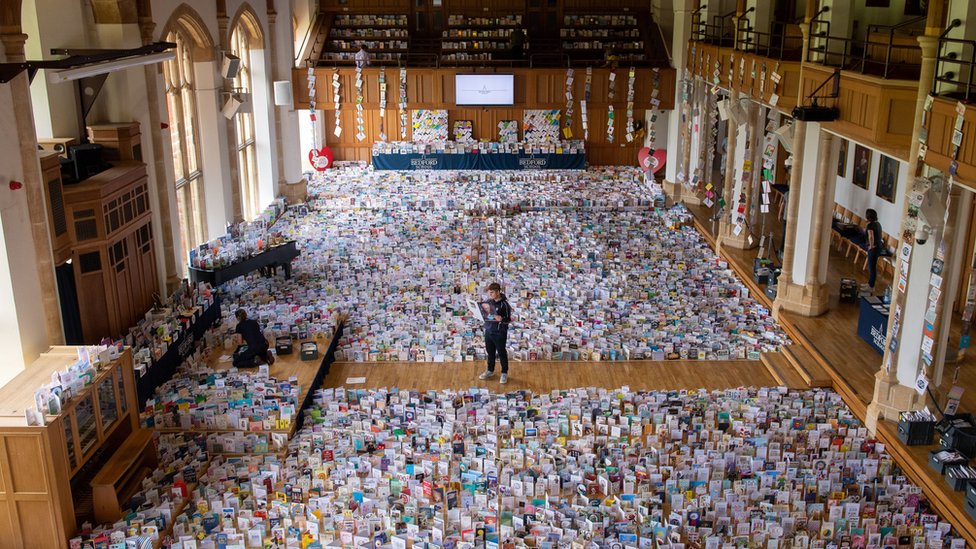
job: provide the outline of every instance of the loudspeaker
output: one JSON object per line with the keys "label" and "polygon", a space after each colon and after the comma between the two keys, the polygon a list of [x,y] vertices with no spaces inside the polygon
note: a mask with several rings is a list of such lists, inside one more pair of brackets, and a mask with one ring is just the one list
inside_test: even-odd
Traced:
{"label": "loudspeaker", "polygon": [[230,95],[221,110],[222,113],[225,118],[230,119],[234,117],[241,108],[242,104],[234,95]]}
{"label": "loudspeaker", "polygon": [[239,92],[234,95],[241,105],[238,110],[238,112],[250,113],[253,112],[253,106],[252,97],[251,93],[247,92]]}
{"label": "loudspeaker", "polygon": [[276,106],[280,106],[291,107],[293,104],[293,93],[291,81],[274,81],[274,101]]}
{"label": "loudspeaker", "polygon": [[792,123],[788,125],[784,125],[776,129],[774,132],[778,137],[781,146],[789,153],[793,153],[793,138],[794,132]]}
{"label": "loudspeaker", "polygon": [[231,79],[236,77],[240,68],[240,58],[232,54],[224,53],[223,58],[221,73],[224,78]]}

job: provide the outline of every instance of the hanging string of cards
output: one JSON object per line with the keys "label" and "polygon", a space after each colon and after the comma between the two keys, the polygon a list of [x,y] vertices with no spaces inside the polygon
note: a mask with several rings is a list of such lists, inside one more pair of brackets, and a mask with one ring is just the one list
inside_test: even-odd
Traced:
{"label": "hanging string of cards", "polygon": [[333,89],[335,120],[334,134],[336,138],[340,137],[342,130],[341,126],[340,95],[340,76],[337,69],[333,73],[332,85]]}
{"label": "hanging string of cards", "polygon": [[356,118],[357,130],[356,137],[358,141],[363,141],[366,137],[364,129],[363,96],[363,81],[362,68],[358,66],[356,68],[356,78],[355,82],[356,94]]}
{"label": "hanging string of cards", "polygon": [[[926,311],[923,318],[923,335],[921,344],[920,367],[915,386],[917,392],[922,396],[928,387],[930,370],[934,361],[935,325],[938,319],[938,311],[942,296],[943,272],[945,265],[945,234],[952,205],[951,196],[958,167],[958,157],[963,138],[964,117],[966,110],[965,104],[958,102],[956,108],[957,116],[955,120],[952,138],[952,153],[945,190],[945,206],[941,228],[937,246],[930,270]],[[906,220],[906,230],[917,226],[919,214],[927,189],[919,188],[917,183],[909,197],[909,216]],[[920,133],[919,160],[923,162],[927,149],[927,141],[931,110],[935,99],[930,95],[926,99],[923,109],[923,127]],[[911,249],[907,242],[902,251],[902,272],[898,287],[900,293],[904,293],[908,283],[902,283],[906,278],[907,262],[910,257]],[[964,343],[968,347],[971,316],[970,296],[972,292],[971,288],[967,294],[967,308],[968,314],[964,314],[963,337],[960,341],[960,348]],[[962,390],[953,386],[952,397],[947,404],[945,413],[955,413]],[[959,370],[958,365],[953,376],[953,384],[957,381]],[[885,367],[890,370],[890,361],[886,361]],[[896,338],[892,337],[892,343],[894,348]]]}
{"label": "hanging string of cards", "polygon": [[625,137],[627,142],[629,143],[633,141],[634,125],[634,95],[635,73],[635,68],[630,66],[628,77],[627,101],[626,114],[627,118],[626,125],[626,133]]}
{"label": "hanging string of cards", "polygon": [[310,66],[307,71],[307,81],[309,101],[309,111],[311,134],[312,151],[318,151],[319,149],[316,108],[316,79],[314,67]]}
{"label": "hanging string of cards", "polygon": [[616,73],[612,68],[609,74],[608,97],[607,141],[610,143],[614,143],[614,125],[615,117],[614,108],[612,104],[615,97]]}
{"label": "hanging string of cards", "polygon": [[660,73],[659,68],[652,68],[651,93],[650,105],[652,110],[647,129],[649,153],[653,155],[656,149],[656,134],[655,127],[658,115],[656,111],[659,109],[660,105],[659,92],[660,94]]}
{"label": "hanging string of cards", "polygon": [[572,139],[572,130],[571,128],[574,114],[573,99],[573,91],[574,71],[572,68],[568,68],[566,73],[565,92],[566,100],[567,100],[565,112],[565,123],[563,129],[563,134],[566,139]]}
{"label": "hanging string of cards", "polygon": [[406,140],[408,122],[407,115],[407,85],[406,76],[407,74],[405,66],[400,68],[399,93],[399,101],[398,105],[399,109],[400,125],[400,133],[401,139]]}
{"label": "hanging string of cards", "polygon": [[581,111],[581,119],[584,136],[584,140],[589,140],[588,125],[587,103],[590,98],[592,78],[592,67],[587,67],[586,72],[584,86],[584,95],[583,99],[580,103]]}
{"label": "hanging string of cards", "polygon": [[381,141],[386,141],[387,138],[385,132],[385,113],[387,102],[387,92],[385,72],[385,67],[381,67],[379,75],[379,106],[380,128],[379,137]]}

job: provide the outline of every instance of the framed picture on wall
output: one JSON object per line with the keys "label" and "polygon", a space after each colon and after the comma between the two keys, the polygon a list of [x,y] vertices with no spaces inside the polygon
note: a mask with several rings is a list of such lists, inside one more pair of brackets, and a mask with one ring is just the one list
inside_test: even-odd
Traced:
{"label": "framed picture on wall", "polygon": [[852,181],[854,185],[864,189],[868,189],[868,183],[871,167],[872,151],[866,147],[860,145],[856,145],[854,154],[853,171]]}
{"label": "framed picture on wall", "polygon": [[896,159],[882,155],[881,158],[877,186],[876,191],[876,195],[890,202],[894,203],[894,195],[898,177],[899,163]]}
{"label": "framed picture on wall", "polygon": [[837,175],[841,177],[846,177],[847,169],[848,141],[841,138],[838,160],[837,171]]}
{"label": "framed picture on wall", "polygon": [[886,8],[890,7],[890,0],[866,0],[866,7],[877,7]]}
{"label": "framed picture on wall", "polygon": [[909,15],[916,16],[925,15],[927,10],[927,2],[924,2],[926,6],[923,6],[923,0],[906,0],[905,5],[904,11],[904,15]]}

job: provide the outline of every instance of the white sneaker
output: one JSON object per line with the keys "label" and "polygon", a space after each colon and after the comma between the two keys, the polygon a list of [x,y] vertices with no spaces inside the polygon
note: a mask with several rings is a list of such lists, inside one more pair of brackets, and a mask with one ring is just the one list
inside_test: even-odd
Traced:
{"label": "white sneaker", "polygon": [[490,371],[485,371],[479,375],[479,379],[482,380],[486,380],[491,378],[494,374],[494,372]]}
{"label": "white sneaker", "polygon": [[502,373],[500,377],[499,382],[501,384],[506,384],[508,381],[508,374],[504,373]]}

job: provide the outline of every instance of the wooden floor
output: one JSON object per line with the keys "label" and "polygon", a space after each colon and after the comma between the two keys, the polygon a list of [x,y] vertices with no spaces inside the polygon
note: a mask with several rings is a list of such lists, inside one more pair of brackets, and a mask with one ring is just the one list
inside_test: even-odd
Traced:
{"label": "wooden floor", "polygon": [[[805,346],[831,374],[834,387],[858,416],[864,420],[866,406],[872,399],[876,374],[882,366],[882,356],[856,334],[859,305],[839,302],[839,282],[842,277],[852,278],[865,283],[868,273],[832,248],[829,255],[827,284],[830,291],[828,312],[818,317],[810,318],[788,313],[780,314],[780,323],[795,342]],[[906,447],[897,437],[896,423],[882,420],[878,427],[878,437],[913,482],[921,487],[937,511],[965,537],[971,547],[976,541],[976,523],[965,513],[964,492],[953,492],[940,474],[930,469],[928,462],[929,452],[938,448],[938,440],[932,445]],[[960,373],[956,383],[966,390],[961,401],[960,411],[976,411],[976,357],[971,354],[958,362]],[[739,273],[750,273],[757,250],[744,251],[725,248],[722,254]],[[714,247],[714,228],[708,210],[691,206],[690,210],[695,214],[698,228]],[[943,382],[939,387],[931,386],[941,408],[952,382],[953,372],[958,364],[946,364]],[[950,326],[950,348],[958,343],[962,321],[956,314]],[[884,288],[891,280],[879,275],[878,288]],[[932,409],[932,399],[927,402]]]}
{"label": "wooden floor", "polygon": [[[856,334],[859,311],[857,304],[839,302],[840,278],[854,278],[860,283],[867,281],[867,272],[832,247],[829,256],[827,275],[827,286],[829,290],[829,311],[822,316],[810,318],[788,313],[782,313],[781,320],[788,332],[793,332],[825,361],[849,387],[850,391],[864,405],[870,404],[875,384],[875,375],[882,366],[882,356]],[[960,409],[966,411],[976,410],[976,353],[971,353],[958,362],[960,369],[958,384],[966,390],[961,401]],[[726,248],[722,253],[729,261],[750,272],[758,250],[738,250]],[[944,403],[944,398],[952,384],[953,371],[958,364],[946,364],[942,385],[932,388],[940,408]],[[962,320],[956,313],[950,327],[950,348],[958,343]],[[708,214],[705,209],[692,206],[688,208],[701,220],[708,220]],[[890,276],[880,274],[876,287],[879,291],[890,283]],[[711,224],[707,222],[698,227],[711,230]]]}
{"label": "wooden floor", "polygon": [[[277,356],[274,365],[269,368],[269,375],[280,380],[286,380],[292,376],[297,377],[301,389],[298,402],[301,403],[312,388],[311,385],[321,363],[322,357],[309,361],[303,361],[299,359],[299,342],[294,345],[295,351],[291,354]],[[210,359],[209,364],[215,370],[227,370],[233,365],[230,357],[231,351],[226,350],[216,354]],[[329,347],[330,339],[323,342],[318,340],[320,352]],[[257,368],[244,370],[256,372]],[[222,361],[221,357],[228,357]]]}
{"label": "wooden floor", "polygon": [[[745,386],[775,386],[776,382],[760,361],[660,361],[600,362],[510,362],[509,382],[505,385],[498,384],[498,368],[494,378],[486,381],[479,380],[478,376],[485,368],[484,362],[433,363],[373,362],[369,363],[339,362],[333,363],[324,383],[326,387],[348,386],[369,388],[390,387],[421,390],[464,389],[475,387],[487,387],[499,392],[526,389],[535,392],[590,386],[614,389],[626,386],[632,390],[675,389],[721,389]],[[348,378],[364,377],[366,382],[359,384],[346,384]]]}

